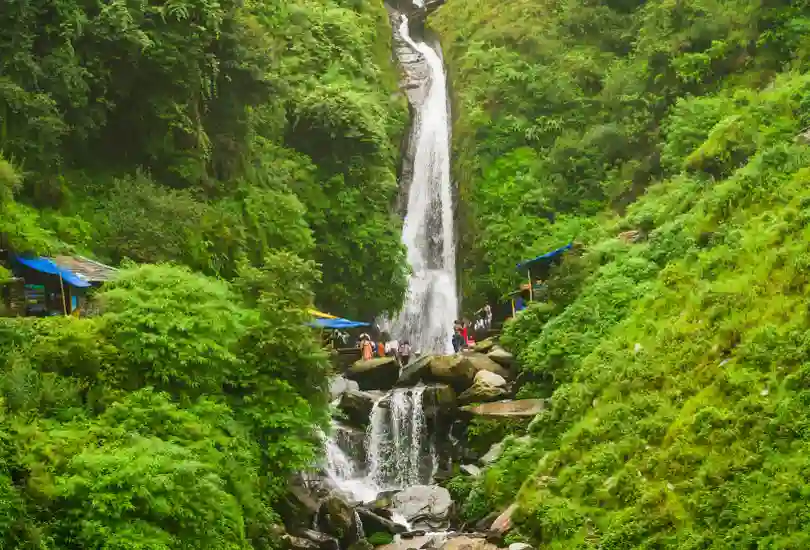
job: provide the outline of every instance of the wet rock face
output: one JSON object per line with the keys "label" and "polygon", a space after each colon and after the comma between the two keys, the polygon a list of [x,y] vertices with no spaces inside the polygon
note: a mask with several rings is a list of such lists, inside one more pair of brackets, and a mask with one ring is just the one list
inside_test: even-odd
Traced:
{"label": "wet rock face", "polygon": [[346,416],[350,425],[364,428],[368,425],[371,412],[374,404],[381,396],[381,394],[356,390],[350,390],[341,395],[338,407]]}
{"label": "wet rock face", "polygon": [[442,487],[438,486],[415,485],[407,488],[392,498],[392,509],[403,516],[414,528],[431,530],[448,529],[450,514],[453,503],[448,491]]}
{"label": "wet rock face", "polygon": [[349,380],[341,376],[335,376],[330,379],[329,391],[331,400],[337,399],[348,391],[352,390],[356,391],[360,389],[357,381]]}
{"label": "wet rock face", "polygon": [[[295,536],[306,541],[304,548],[312,548],[313,546],[319,550],[340,550],[340,546],[338,540],[323,533],[310,529],[301,529],[295,533]],[[301,543],[299,539],[299,545]]]}
{"label": "wet rock face", "polygon": [[425,355],[408,364],[402,368],[397,384],[400,387],[416,385],[419,381],[425,380],[430,368],[430,363],[433,359],[434,355]]}
{"label": "wet rock face", "polygon": [[342,497],[338,493],[333,492],[321,502],[317,516],[317,526],[320,531],[337,539],[343,547],[348,547],[362,539],[362,529],[358,522],[358,517],[353,507]]}
{"label": "wet rock face", "polygon": [[497,363],[506,368],[510,368],[515,365],[516,361],[512,354],[499,346],[495,346],[487,353],[487,357]]}
{"label": "wet rock face", "polygon": [[406,532],[407,528],[403,525],[396,523],[389,518],[384,517],[364,507],[357,508],[357,510],[363,525],[364,530],[368,533],[386,532],[394,535]]}
{"label": "wet rock face", "polygon": [[345,377],[358,383],[360,390],[388,390],[394,387],[399,378],[400,368],[398,361],[395,357],[383,357],[367,360],[361,360],[354,363],[345,373]]}

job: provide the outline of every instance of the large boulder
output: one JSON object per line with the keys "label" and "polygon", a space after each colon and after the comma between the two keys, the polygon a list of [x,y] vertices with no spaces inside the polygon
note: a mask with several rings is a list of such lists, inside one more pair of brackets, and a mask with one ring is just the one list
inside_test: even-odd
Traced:
{"label": "large boulder", "polygon": [[471,464],[465,464],[460,466],[460,470],[464,473],[472,477],[479,477],[482,472],[481,468],[475,465]]}
{"label": "large boulder", "polygon": [[403,533],[408,530],[406,526],[395,522],[390,519],[376,513],[363,507],[358,507],[357,510],[363,525],[365,533],[387,532],[393,535]]}
{"label": "large boulder", "polygon": [[490,527],[490,531],[499,535],[503,535],[509,531],[512,528],[513,524],[512,518],[518,507],[516,503],[513,503],[503,512],[496,519]]}
{"label": "large boulder", "polygon": [[437,383],[428,385],[424,390],[423,403],[424,412],[427,418],[438,418],[444,415],[450,415],[456,410],[456,394],[452,387],[447,384]]}
{"label": "large boulder", "polygon": [[501,365],[491,359],[486,355],[480,353],[465,351],[460,354],[462,366],[466,370],[470,370],[474,373],[483,370],[495,373],[507,379],[511,376],[510,372]]}
{"label": "large boulder", "polygon": [[521,400],[507,400],[477,405],[470,405],[462,407],[461,410],[474,416],[487,417],[503,417],[507,418],[532,417],[544,410],[546,401],[543,399],[525,399]]}
{"label": "large boulder", "polygon": [[348,391],[352,390],[356,391],[359,390],[359,386],[356,381],[347,379],[342,376],[334,376],[330,378],[330,383],[329,388],[331,400],[333,401],[339,398]]}
{"label": "large boulder", "polygon": [[487,357],[493,361],[506,368],[510,368],[513,367],[516,361],[513,355],[500,346],[495,346],[487,353]]}
{"label": "large boulder", "polygon": [[318,550],[340,550],[340,546],[338,540],[335,538],[315,530],[309,529],[303,529],[296,531],[295,535],[300,539],[304,539],[315,544]]}
{"label": "large boulder", "polygon": [[462,392],[472,385],[477,369],[468,361],[464,361],[462,355],[455,355],[451,356],[433,356],[430,361],[430,375],[432,379],[449,384],[458,392]]}
{"label": "large boulder", "polygon": [[278,511],[286,526],[291,529],[311,527],[313,521],[319,509],[318,498],[308,486],[301,476],[293,476],[288,483],[287,490],[276,506]]}
{"label": "large boulder", "polygon": [[502,455],[505,450],[507,441],[503,441],[493,444],[490,448],[479,460],[480,463],[485,466],[489,466],[498,460]]}
{"label": "large boulder", "polygon": [[421,380],[426,379],[430,372],[430,364],[434,357],[433,355],[424,355],[406,365],[402,368],[397,382],[397,386],[412,386],[416,384]]}
{"label": "large boulder", "polygon": [[283,550],[320,550],[319,545],[315,542],[309,540],[302,537],[296,537],[288,534],[281,536],[281,546]]}
{"label": "large boulder", "polygon": [[358,516],[354,509],[338,492],[334,491],[326,498],[320,504],[317,516],[317,524],[318,530],[337,539],[343,547],[348,547],[362,539],[362,527],[358,521]]}
{"label": "large boulder", "polygon": [[341,397],[338,407],[345,415],[348,421],[351,425],[363,427],[367,426],[370,418],[370,414],[375,403],[381,396],[375,393],[356,390],[348,390]]}
{"label": "large boulder", "polygon": [[[496,386],[492,385],[483,379],[476,378],[475,383],[458,397],[458,402],[462,404],[491,402],[506,397],[508,392],[504,387]],[[502,381],[503,378],[490,372],[494,376],[498,376]]]}
{"label": "large boulder", "polygon": [[382,357],[368,360],[361,360],[354,363],[345,373],[346,377],[357,382],[361,390],[371,390],[375,389],[388,390],[394,387],[399,378],[400,368],[398,361],[395,357]]}
{"label": "large boulder", "polygon": [[402,516],[415,529],[435,530],[448,528],[450,515],[453,503],[448,489],[438,486],[415,485],[407,488],[392,497],[392,510]]}
{"label": "large boulder", "polygon": [[498,374],[486,370],[482,370],[477,372],[475,376],[475,383],[481,382],[486,384],[490,386],[501,388],[507,386],[507,382],[505,378]]}
{"label": "large boulder", "polygon": [[476,352],[481,353],[488,353],[495,345],[495,341],[491,338],[487,338],[480,341],[475,344],[472,349]]}

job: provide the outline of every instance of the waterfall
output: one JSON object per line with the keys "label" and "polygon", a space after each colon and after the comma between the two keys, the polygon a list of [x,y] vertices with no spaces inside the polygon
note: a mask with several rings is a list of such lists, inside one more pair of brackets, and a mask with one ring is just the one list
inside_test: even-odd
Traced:
{"label": "waterfall", "polygon": [[368,453],[367,462],[369,466],[368,476],[370,483],[382,490],[397,489],[428,482],[436,462],[436,457],[428,436],[423,405],[424,385],[409,389],[395,389],[373,406],[368,434]]}
{"label": "waterfall", "polygon": [[392,390],[374,404],[370,417],[370,422],[366,435],[366,452],[364,458],[367,469],[362,468],[362,461],[352,458],[349,439],[341,436],[343,428],[334,421],[330,436],[323,435],[325,450],[324,472],[332,485],[360,501],[369,501],[374,499],[379,491],[404,488],[411,485],[428,483],[438,464],[434,446],[429,436],[423,403],[425,386]]}
{"label": "waterfall", "polygon": [[416,117],[412,130],[412,139],[415,144],[412,181],[410,186],[403,230],[403,241],[407,249],[407,257],[412,270],[405,305],[392,324],[392,333],[403,339],[409,339],[413,349],[420,353],[452,353],[452,326],[458,310],[458,300],[456,291],[455,246],[449,150],[450,130],[450,117],[443,63],[438,51],[423,41],[411,39],[407,18],[403,15],[399,31],[403,40],[424,59],[428,74],[424,98],[416,107]]}

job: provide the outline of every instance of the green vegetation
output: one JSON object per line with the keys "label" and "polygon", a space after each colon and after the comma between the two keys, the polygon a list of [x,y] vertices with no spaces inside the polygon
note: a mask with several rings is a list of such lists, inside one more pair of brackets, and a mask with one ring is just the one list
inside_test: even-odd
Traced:
{"label": "green vegetation", "polygon": [[248,268],[231,284],[196,274],[182,267],[150,266],[130,268],[97,296],[105,313],[89,319],[63,318],[4,320],[0,326],[0,436],[3,460],[0,472],[0,548],[273,548],[278,537],[269,537],[269,528],[279,521],[271,504],[284,492],[289,474],[312,465],[320,446],[312,428],[325,425],[328,413],[324,387],[329,364],[303,322],[312,297],[300,284],[311,286],[317,276],[313,264],[283,252],[266,258],[264,269]]}
{"label": "green vegetation", "polygon": [[[391,62],[390,29],[382,0],[325,0],[102,2],[23,0],[4,3],[0,18],[0,241],[19,254],[81,253],[123,267],[118,278],[94,295],[96,315],[86,318],[0,319],[0,549],[271,549],[281,544],[277,508],[291,474],[314,466],[320,446],[316,433],[327,426],[327,359],[307,321],[311,305],[360,319],[400,307],[407,277],[398,219],[392,214],[399,144],[407,116],[405,99],[396,93],[397,73]],[[0,266],[0,284],[11,275]]]}
{"label": "green vegetation", "polygon": [[19,251],[44,252],[72,249],[116,263],[126,258],[138,262],[178,262],[207,274],[233,278],[242,262],[259,267],[270,250],[285,249],[322,264],[323,282],[315,291],[320,307],[360,318],[399,307],[405,288],[404,254],[399,236],[401,222],[390,214],[395,193],[398,147],[407,114],[405,100],[396,94],[396,73],[390,61],[390,31],[382,0],[316,0],[253,2],[192,0],[150,3],[125,2],[103,7],[75,1],[26,0],[9,5],[0,16],[0,156],[0,198],[3,213],[0,230]]}
{"label": "green vegetation", "polygon": [[[551,407],[531,422],[528,443],[514,446],[476,482],[451,482],[454,493],[466,495],[462,515],[474,521],[517,500],[517,534],[544,548],[801,548],[810,544],[807,516],[808,418],[807,395],[808,335],[810,176],[810,140],[799,135],[810,126],[810,6],[805,2],[614,2],[450,0],[431,20],[443,37],[455,91],[457,171],[464,203],[465,293],[495,298],[515,284],[514,261],[577,239],[584,246],[568,257],[549,282],[550,303],[531,307],[508,326],[503,340],[521,358],[522,397],[551,396]],[[619,235],[638,230],[637,242]]]}

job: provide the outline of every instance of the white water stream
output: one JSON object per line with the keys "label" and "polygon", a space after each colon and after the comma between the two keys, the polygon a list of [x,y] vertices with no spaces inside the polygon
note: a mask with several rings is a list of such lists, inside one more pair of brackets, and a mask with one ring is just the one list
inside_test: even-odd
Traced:
{"label": "white water stream", "polygon": [[[412,126],[413,176],[409,189],[403,237],[412,271],[405,304],[401,312],[386,328],[400,340],[409,340],[414,351],[420,353],[452,353],[452,327],[458,311],[456,284],[452,193],[450,177],[450,118],[445,72],[440,54],[425,41],[411,39],[407,18],[403,17],[398,30],[401,38],[423,61],[428,73]],[[424,408],[425,386],[393,389],[373,405],[362,449],[358,449],[357,438],[347,437],[347,428],[334,423],[332,433],[326,440],[326,472],[332,484],[358,501],[373,501],[380,492],[431,483],[439,463],[433,440],[428,432]],[[394,520],[405,525],[405,519],[395,515]],[[443,533],[431,535],[441,538]]]}
{"label": "white water stream", "polygon": [[458,309],[456,282],[452,193],[450,175],[450,115],[444,67],[440,54],[424,41],[417,41],[411,38],[407,19],[404,15],[398,31],[403,40],[424,59],[428,72],[423,102],[418,104],[411,137],[414,143],[413,176],[408,195],[407,209],[403,230],[403,241],[407,249],[407,257],[412,270],[404,308],[392,322],[391,333],[400,339],[408,339],[414,351],[421,353],[452,353],[452,328]]}

